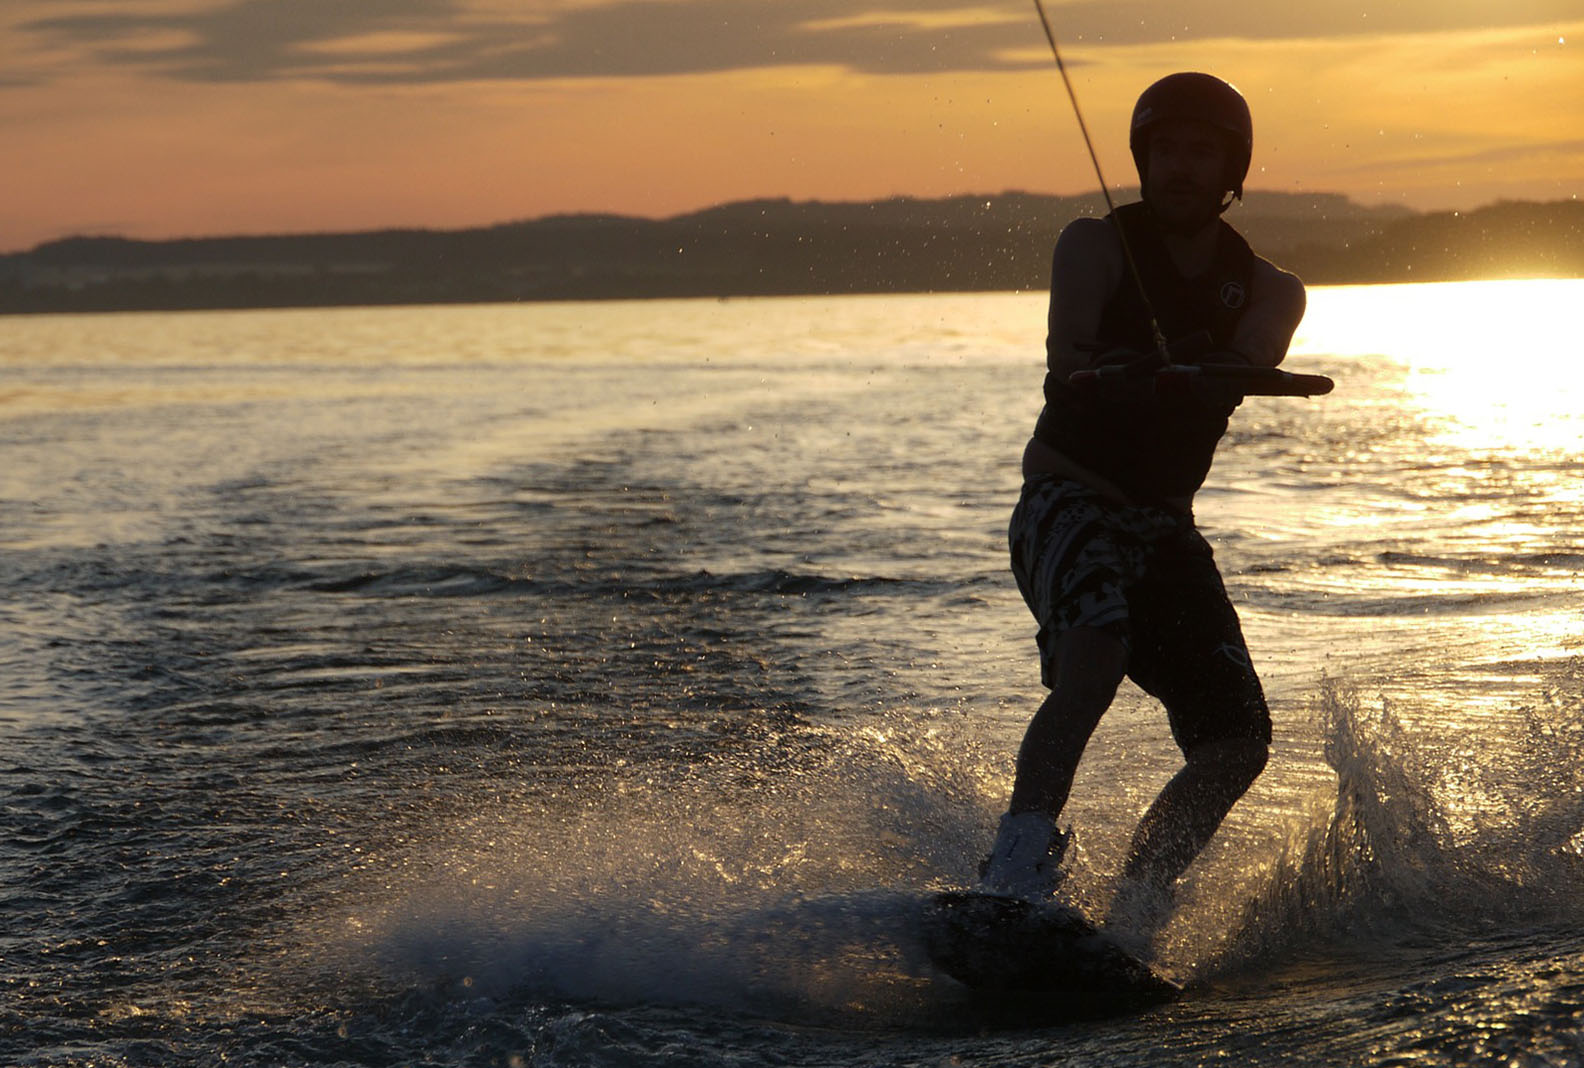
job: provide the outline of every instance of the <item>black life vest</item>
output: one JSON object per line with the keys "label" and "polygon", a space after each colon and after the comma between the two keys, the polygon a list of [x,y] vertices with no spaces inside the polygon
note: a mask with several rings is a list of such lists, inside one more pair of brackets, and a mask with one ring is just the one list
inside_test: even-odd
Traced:
{"label": "black life vest", "polygon": [[[1191,496],[1203,483],[1233,407],[1190,400],[1108,396],[1073,390],[1062,373],[1051,371],[1045,379],[1045,403],[1034,436],[1071,459],[1114,482],[1136,500],[1154,502],[1169,498]],[[1217,247],[1209,270],[1187,279],[1176,268],[1147,205],[1136,202],[1119,208],[1107,219],[1123,228],[1163,335],[1171,342],[1208,332],[1211,348],[1229,348],[1251,291],[1255,257],[1247,242],[1224,221],[1218,221]],[[1121,348],[1148,354],[1155,349],[1148,312],[1130,271],[1103,305],[1096,342],[1101,352]]]}

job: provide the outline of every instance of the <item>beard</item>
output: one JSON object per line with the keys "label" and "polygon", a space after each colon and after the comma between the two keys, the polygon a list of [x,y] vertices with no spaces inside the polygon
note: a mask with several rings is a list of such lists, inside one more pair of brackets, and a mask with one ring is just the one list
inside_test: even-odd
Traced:
{"label": "beard", "polygon": [[1224,192],[1192,182],[1180,181],[1145,182],[1142,196],[1163,231],[1190,237],[1216,221],[1225,210]]}

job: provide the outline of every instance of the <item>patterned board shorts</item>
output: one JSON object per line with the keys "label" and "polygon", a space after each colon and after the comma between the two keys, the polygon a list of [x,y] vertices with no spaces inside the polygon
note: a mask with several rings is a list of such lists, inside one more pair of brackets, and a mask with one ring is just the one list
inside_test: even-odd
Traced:
{"label": "patterned board shorts", "polygon": [[1201,743],[1236,738],[1271,739],[1269,711],[1237,619],[1208,544],[1188,516],[1149,506],[1117,505],[1084,484],[1049,475],[1026,480],[1008,530],[1012,569],[1025,600],[1037,621],[1043,683],[1053,685],[1053,659],[1059,637],[1071,628],[1093,627],[1114,635],[1128,649],[1128,677],[1165,705],[1177,743],[1185,751]]}

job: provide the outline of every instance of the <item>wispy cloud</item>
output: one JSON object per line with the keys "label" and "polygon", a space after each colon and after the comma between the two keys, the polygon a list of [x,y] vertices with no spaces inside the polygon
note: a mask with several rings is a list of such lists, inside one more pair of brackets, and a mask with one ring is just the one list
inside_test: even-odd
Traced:
{"label": "wispy cloud", "polygon": [[907,12],[857,12],[848,0],[778,0],[772,4],[739,0],[628,0],[511,17],[472,10],[458,0],[365,0],[355,5],[309,0],[234,0],[204,11],[87,13],[35,19],[18,27],[56,45],[86,49],[102,63],[148,69],[183,80],[223,82],[316,78],[347,82],[414,82],[656,76],[802,64],[834,65],[876,74],[963,69],[1005,69],[1028,64],[1007,54],[1034,43],[1028,16],[1009,4],[982,8],[956,0],[911,0]]}
{"label": "wispy cloud", "polygon": [[1376,172],[1387,171],[1422,171],[1434,167],[1464,167],[1475,164],[1512,164],[1522,162],[1568,160],[1584,156],[1584,139],[1559,141],[1524,140],[1517,143],[1465,152],[1427,153],[1384,158],[1373,157],[1356,165],[1353,170]]}
{"label": "wispy cloud", "polygon": [[[568,4],[522,12],[473,0],[360,0],[356,4],[308,0],[229,0],[177,10],[153,0],[127,0],[110,10],[21,18],[11,25],[56,47],[80,49],[100,63],[148,70],[195,82],[258,82],[308,78],[350,83],[384,83],[662,76],[793,65],[828,65],[868,74],[1011,70],[1047,62],[1031,9],[1020,0],[908,0],[908,4],[843,0],[620,0]],[[1577,17],[1577,0],[1396,0],[1392,3],[1250,4],[1243,0],[1078,0],[1051,5],[1060,33],[1070,43],[1095,46],[1209,38],[1282,39],[1546,24]]]}

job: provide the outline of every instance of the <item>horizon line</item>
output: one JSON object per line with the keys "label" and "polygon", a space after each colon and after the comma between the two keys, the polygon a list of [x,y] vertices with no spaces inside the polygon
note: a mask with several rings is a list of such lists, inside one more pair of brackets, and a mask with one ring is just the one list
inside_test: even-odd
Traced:
{"label": "horizon line", "polygon": [[[558,219],[606,218],[659,223],[675,221],[729,207],[762,203],[782,203],[797,206],[859,206],[911,201],[925,203],[1021,196],[1054,200],[1102,199],[1100,191],[1069,193],[1035,192],[1023,189],[1007,189],[994,193],[972,191],[934,196],[900,193],[877,197],[844,199],[802,198],[786,195],[768,195],[727,200],[664,215],[630,213],[612,210],[570,210],[482,223],[445,226],[402,224],[345,230],[325,229],[191,233],[162,236],[132,236],[110,229],[81,229],[42,240],[29,247],[0,251],[0,257],[24,256],[50,246],[75,241],[117,241],[147,244],[213,241],[352,236],[391,233],[461,233],[527,225]],[[1578,194],[1552,199],[1500,197],[1466,209],[1420,209],[1407,204],[1388,201],[1375,204],[1355,200],[1352,194],[1327,190],[1300,191],[1251,188],[1246,196],[1311,197],[1341,200],[1367,211],[1395,209],[1414,215],[1465,214],[1505,204],[1558,204],[1578,201]],[[1138,188],[1136,184],[1117,186],[1113,193],[1136,194]]]}

